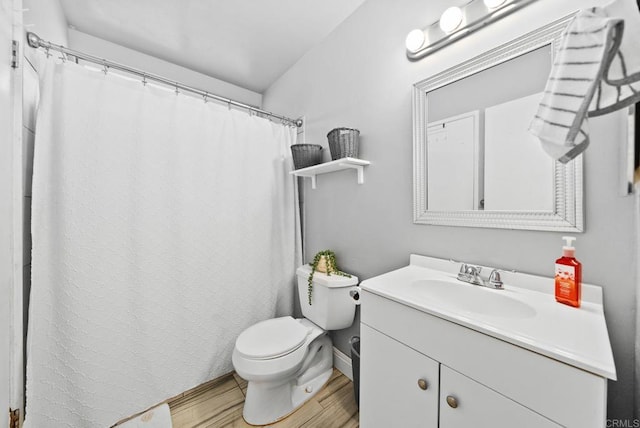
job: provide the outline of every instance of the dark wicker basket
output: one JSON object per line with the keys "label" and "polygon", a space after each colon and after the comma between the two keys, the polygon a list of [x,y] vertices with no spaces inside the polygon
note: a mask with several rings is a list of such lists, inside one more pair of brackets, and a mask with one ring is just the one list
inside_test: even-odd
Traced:
{"label": "dark wicker basket", "polygon": [[327,133],[332,160],[334,160],[346,157],[351,157],[358,158],[359,130],[350,128],[336,128]]}
{"label": "dark wicker basket", "polygon": [[295,169],[299,169],[311,166],[316,165],[322,162],[322,146],[314,144],[293,144],[291,148]]}

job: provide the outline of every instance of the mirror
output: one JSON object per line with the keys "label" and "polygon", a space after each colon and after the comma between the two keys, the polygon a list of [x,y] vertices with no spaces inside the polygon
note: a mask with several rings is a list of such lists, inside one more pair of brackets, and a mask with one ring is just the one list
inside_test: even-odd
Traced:
{"label": "mirror", "polygon": [[537,139],[528,133],[528,126],[537,109],[561,34],[571,17],[565,17],[533,32],[420,82],[414,84],[414,222],[421,224],[582,232],[582,155],[565,165],[554,161],[544,153]]}

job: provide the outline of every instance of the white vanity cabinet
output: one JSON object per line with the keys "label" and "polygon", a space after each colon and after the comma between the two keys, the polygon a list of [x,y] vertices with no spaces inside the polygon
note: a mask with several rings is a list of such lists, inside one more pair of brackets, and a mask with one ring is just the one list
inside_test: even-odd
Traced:
{"label": "white vanity cabinet", "polygon": [[361,364],[360,423],[362,427],[383,427],[462,428],[475,427],[512,428],[515,420],[519,428],[540,428],[560,426],[477,382],[393,339],[362,323],[361,328]]}
{"label": "white vanity cabinet", "polygon": [[480,427],[503,428],[546,428],[559,427],[561,426],[540,415],[444,365],[440,365],[440,426],[444,428],[457,428]]}
{"label": "white vanity cabinet", "polygon": [[[361,346],[360,419],[362,428],[410,427],[473,428],[529,427],[534,428],[554,427],[601,428],[606,422],[606,378],[529,350],[372,292],[364,284],[361,296]],[[427,382],[425,391],[419,384],[420,380]]]}
{"label": "white vanity cabinet", "polygon": [[366,325],[361,324],[361,355],[367,355],[366,359],[361,359],[360,401],[361,409],[367,409],[367,412],[360,412],[360,426],[365,427],[415,427],[438,428],[438,407],[439,363]]}

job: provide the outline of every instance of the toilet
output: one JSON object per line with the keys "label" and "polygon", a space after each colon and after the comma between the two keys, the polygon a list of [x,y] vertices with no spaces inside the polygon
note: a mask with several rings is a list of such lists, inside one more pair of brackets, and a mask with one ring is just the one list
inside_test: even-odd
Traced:
{"label": "toilet", "polygon": [[303,318],[298,319],[288,316],[262,321],[244,330],[237,339],[232,357],[233,366],[239,376],[248,381],[243,413],[244,420],[251,425],[265,425],[273,423],[289,415],[311,398],[325,385],[333,372],[333,350],[328,331],[347,328],[353,324],[359,289],[357,276],[346,277],[315,272],[313,282],[312,305],[308,303],[307,282],[311,269],[309,265],[303,265],[296,270],[299,297]]}

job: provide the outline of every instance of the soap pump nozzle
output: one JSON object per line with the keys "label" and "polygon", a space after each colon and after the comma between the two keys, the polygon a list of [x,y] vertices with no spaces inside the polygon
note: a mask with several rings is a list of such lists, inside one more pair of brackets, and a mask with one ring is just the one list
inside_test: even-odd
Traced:
{"label": "soap pump nozzle", "polygon": [[565,244],[563,247],[563,256],[568,257],[574,257],[575,253],[575,246],[574,248],[573,243],[576,239],[577,238],[570,236],[563,236],[562,239],[565,240]]}

